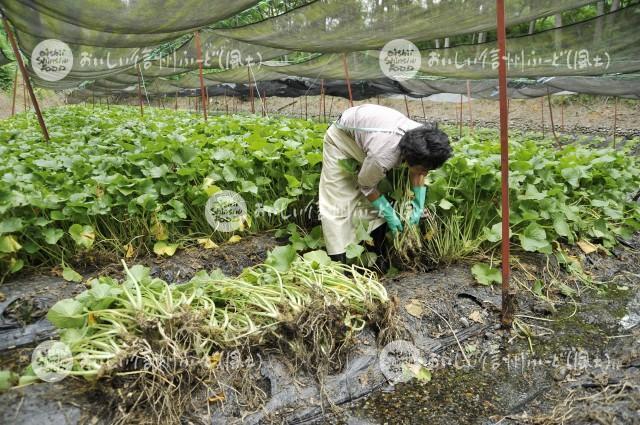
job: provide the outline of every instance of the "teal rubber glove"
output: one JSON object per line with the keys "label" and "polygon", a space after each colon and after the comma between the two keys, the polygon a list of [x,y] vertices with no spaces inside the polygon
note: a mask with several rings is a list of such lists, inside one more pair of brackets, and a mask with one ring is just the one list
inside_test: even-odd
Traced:
{"label": "teal rubber glove", "polygon": [[379,198],[372,202],[372,204],[382,215],[385,219],[390,229],[394,234],[398,232],[403,230],[402,224],[396,212],[393,207],[389,202],[384,196],[380,196]]}
{"label": "teal rubber glove", "polygon": [[427,191],[427,187],[423,185],[421,186],[417,186],[412,188],[414,195],[412,202],[412,211],[411,215],[409,219],[409,223],[413,225],[417,225],[421,219],[424,209]]}

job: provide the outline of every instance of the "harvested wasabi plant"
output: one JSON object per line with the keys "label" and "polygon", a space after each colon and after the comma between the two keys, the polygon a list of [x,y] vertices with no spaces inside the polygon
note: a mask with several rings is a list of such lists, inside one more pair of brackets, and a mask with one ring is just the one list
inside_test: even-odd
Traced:
{"label": "harvested wasabi plant", "polygon": [[255,407],[266,397],[260,387],[257,371],[244,368],[232,371],[219,367],[224,356],[234,349],[249,356],[263,350],[275,349],[286,354],[297,366],[320,376],[341,367],[343,357],[355,334],[370,325],[381,335],[393,336],[393,305],[374,273],[362,268],[332,262],[324,251],[314,251],[298,257],[290,246],[275,249],[265,263],[247,269],[236,278],[200,272],[188,283],[174,285],[150,276],[148,269],[138,265],[128,268],[125,263],[126,279],[120,282],[108,277],[101,277],[90,282],[91,288],[72,299],[60,300],[49,312],[48,319],[60,329],[62,341],[69,345],[75,360],[71,374],[96,382],[113,403],[114,422],[175,423],[203,397],[224,402],[225,394],[232,390],[240,400]]}

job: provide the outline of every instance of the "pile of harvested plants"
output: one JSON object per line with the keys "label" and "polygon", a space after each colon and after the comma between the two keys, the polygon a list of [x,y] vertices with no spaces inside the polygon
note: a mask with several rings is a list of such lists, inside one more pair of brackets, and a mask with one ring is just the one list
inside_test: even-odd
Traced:
{"label": "pile of harvested plants", "polygon": [[70,347],[74,360],[71,374],[95,381],[113,402],[117,422],[178,423],[185,412],[194,408],[194,401],[203,396],[222,401],[233,391],[235,398],[255,407],[267,397],[244,367],[231,373],[218,367],[222,358],[233,349],[252,356],[261,350],[280,351],[299,366],[316,373],[325,373],[340,367],[342,355],[355,333],[370,325],[380,334],[389,336],[394,307],[374,273],[362,268],[332,262],[323,251],[315,251],[285,261],[277,260],[249,268],[235,279],[216,273],[200,272],[188,283],[171,285],[160,279],[151,277],[148,269],[138,265],[128,268],[125,263],[126,278],[122,283],[106,276],[90,281],[90,288],[73,299],[61,300],[49,311],[48,318],[60,330],[61,340]]}

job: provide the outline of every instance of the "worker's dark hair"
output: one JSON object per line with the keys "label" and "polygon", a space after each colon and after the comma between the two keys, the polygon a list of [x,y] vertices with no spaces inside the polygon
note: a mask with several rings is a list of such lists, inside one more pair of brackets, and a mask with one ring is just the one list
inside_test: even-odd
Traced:
{"label": "worker's dark hair", "polygon": [[421,165],[429,170],[433,170],[442,166],[452,155],[452,150],[449,141],[448,135],[444,132],[438,129],[437,126],[423,126],[407,131],[402,137],[399,144],[402,159],[407,162],[409,166]]}

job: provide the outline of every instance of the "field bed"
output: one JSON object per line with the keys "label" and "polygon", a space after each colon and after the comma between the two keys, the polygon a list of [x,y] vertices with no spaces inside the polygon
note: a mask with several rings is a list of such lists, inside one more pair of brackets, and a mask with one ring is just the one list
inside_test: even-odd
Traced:
{"label": "field bed", "polygon": [[[270,400],[267,409],[252,413],[241,422],[239,415],[249,413],[229,400],[223,414],[218,403],[202,404],[202,411],[194,412],[190,420],[206,422],[209,408],[216,423],[341,423],[357,420],[365,425],[392,421],[403,425],[415,422],[477,424],[504,419],[504,423],[546,423],[554,420],[554,408],[570,400],[573,413],[566,423],[583,424],[586,417],[609,416],[613,423],[633,423],[638,402],[640,347],[640,325],[625,318],[640,317],[640,236],[629,243],[636,248],[616,248],[611,257],[598,254],[585,255],[575,252],[594,279],[608,283],[600,288],[604,291],[582,290],[574,296],[545,300],[523,289],[517,294],[522,326],[530,332],[532,353],[525,331],[509,335],[498,329],[500,294],[492,288],[477,285],[466,263],[423,274],[406,273],[383,281],[391,294],[398,297],[401,306],[420,304],[421,313],[404,308],[399,311],[414,343],[441,366],[433,368],[431,382],[400,384],[392,394],[378,368],[375,338],[366,332],[359,337],[342,372],[325,378],[325,413],[335,412],[323,417],[318,402],[318,385],[314,377],[303,374],[292,376],[287,372],[287,360],[273,353],[265,357],[263,372],[267,378]],[[23,424],[49,423],[53,424],[100,423],[102,396],[86,388],[80,381],[70,378],[59,384],[40,384],[0,395],[3,422]],[[83,289],[83,285],[67,282],[58,278],[32,277],[4,286],[8,298],[22,294],[25,307],[29,299],[40,299],[44,310],[58,299]],[[231,245],[219,248],[226,261],[216,261],[217,266],[233,270],[236,253],[253,247],[258,252],[265,244],[265,236],[244,240],[245,247]],[[531,254],[521,259],[524,268],[514,270],[514,280],[528,280],[527,270],[544,269],[546,261],[543,255]],[[17,367],[28,358],[31,348],[27,346],[2,352],[2,367]],[[181,268],[172,258],[158,261],[155,275],[161,276]],[[574,363],[570,353],[585,352],[592,360],[609,358],[610,367],[587,362]],[[572,275],[560,271],[556,277],[568,285],[580,288]],[[550,361],[556,357],[556,364],[540,364],[535,361]],[[471,366],[466,364],[460,347],[465,351]],[[407,416],[406,406],[413,406],[411,417]],[[607,390],[616,396],[608,401]]]}
{"label": "field bed", "polygon": [[[46,145],[26,114],[0,124],[0,149],[5,158],[0,196],[0,266],[2,270],[2,367],[6,381],[32,383],[35,375],[27,366],[29,353],[37,342],[59,335],[87,362],[74,362],[74,375],[87,377],[91,385],[78,378],[66,379],[64,388],[78,394],[76,409],[42,410],[46,415],[112,421],[114,409],[96,413],[95,399],[123,408],[115,412],[120,422],[188,419],[233,424],[243,417],[251,423],[322,422],[340,406],[348,406],[365,421],[403,417],[384,396],[386,381],[377,364],[377,353],[388,341],[404,337],[435,358],[462,357],[467,369],[431,366],[420,370],[420,383],[399,386],[398,399],[429,398],[435,417],[425,410],[422,423],[452,417],[472,402],[464,423],[499,415],[515,415],[525,410],[538,388],[503,372],[491,377],[474,370],[470,360],[482,354],[550,354],[536,349],[537,343],[563,353],[565,334],[596,341],[584,347],[601,354],[605,348],[631,366],[637,360],[605,337],[617,338],[621,320],[631,320],[630,335],[637,331],[636,306],[640,206],[633,197],[640,184],[637,138],[611,149],[603,138],[546,140],[538,134],[512,132],[510,180],[513,284],[518,289],[519,315],[512,335],[499,330],[499,274],[500,212],[499,147],[495,130],[465,129],[462,137],[451,136],[455,154],[442,168],[428,173],[427,218],[389,242],[387,275],[359,267],[377,267],[381,259],[366,251],[368,236],[361,225],[357,242],[347,247],[348,266],[332,263],[325,252],[316,204],[325,124],[279,117],[217,116],[204,123],[199,115],[152,108],[142,119],[134,107],[74,107],[46,111],[53,141]],[[248,204],[235,233],[216,232],[206,220],[206,200],[223,190],[236,191]],[[42,419],[37,406],[60,406],[46,401],[62,384],[33,384],[0,395],[4,403],[20,403],[13,415],[26,423]],[[497,385],[496,375],[505,380],[509,391],[527,395],[485,400],[454,398],[461,410],[446,410],[440,391],[467,394],[460,385]],[[598,304],[600,298],[617,307],[615,317],[595,309],[597,332],[576,322],[568,308],[582,302]],[[395,170],[379,185],[404,216],[407,197],[405,169]],[[232,371],[215,368],[234,349],[249,359],[260,358],[264,363]],[[149,379],[127,378],[145,371],[135,366],[141,358],[156,368]],[[533,375],[552,386],[554,371]],[[343,170],[357,174],[358,164],[344,160]],[[633,386],[638,385],[634,374],[615,377]],[[548,414],[552,404],[548,399],[535,413]],[[622,396],[621,416],[630,404]],[[146,395],[141,405],[130,395]],[[384,405],[386,410],[371,409],[372,404]],[[167,381],[177,393],[168,394]],[[372,394],[369,403],[357,401]]]}

